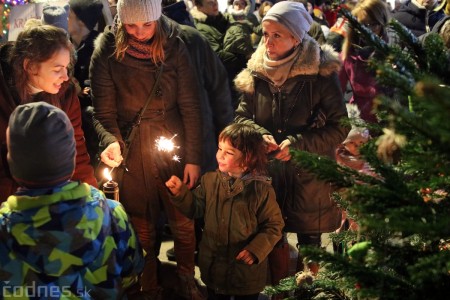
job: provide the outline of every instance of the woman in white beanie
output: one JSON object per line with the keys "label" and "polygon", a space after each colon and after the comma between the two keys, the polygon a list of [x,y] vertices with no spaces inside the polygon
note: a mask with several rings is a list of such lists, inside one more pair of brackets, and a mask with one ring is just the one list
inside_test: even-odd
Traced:
{"label": "woman in white beanie", "polygon": [[[316,179],[314,175],[295,166],[291,160],[290,149],[302,150],[333,157],[336,146],[345,139],[348,130],[340,125],[340,119],[345,118],[347,114],[337,76],[340,65],[339,56],[329,47],[325,46],[321,49],[317,42],[307,34],[312,22],[312,18],[301,3],[282,1],[274,5],[262,20],[263,39],[244,70],[235,78],[235,85],[242,94],[240,104],[236,112],[236,122],[250,124],[262,134],[267,144],[267,150],[273,159],[269,167],[277,195],[277,199],[285,219],[285,231],[297,233],[299,245],[310,244],[320,245],[320,233],[334,231],[340,224],[340,211],[330,197],[332,190],[330,185]],[[289,248],[285,242],[281,241],[269,257],[273,284],[277,284],[280,279],[288,275]]]}
{"label": "woman in white beanie", "polygon": [[[176,174],[191,188],[195,187],[200,175],[200,166],[202,159],[202,130],[200,106],[196,80],[186,47],[178,37],[176,25],[161,14],[161,0],[119,0],[117,4],[117,16],[115,24],[110,31],[106,31],[99,37],[91,60],[90,75],[95,117],[107,132],[101,136],[101,143],[107,147],[101,155],[102,161],[111,167],[119,167],[124,149],[127,132],[139,111],[143,108],[162,68],[160,80],[156,87],[156,92],[144,112],[134,138],[128,148],[129,152],[125,162],[127,170],[121,178],[113,178],[121,182],[120,200],[129,214],[140,241],[147,254],[145,266],[141,281],[142,290],[148,299],[161,299],[161,289],[158,285],[157,271],[156,226],[163,209],[168,219],[174,239],[178,276],[181,282],[179,292],[180,296],[189,299],[203,299],[194,280],[194,262],[195,240],[193,222],[181,214],[168,199],[168,190],[163,186],[169,175]],[[158,151],[155,142],[159,137],[172,138],[176,145],[180,146],[176,154],[181,157],[181,163],[170,162],[168,156]]]}

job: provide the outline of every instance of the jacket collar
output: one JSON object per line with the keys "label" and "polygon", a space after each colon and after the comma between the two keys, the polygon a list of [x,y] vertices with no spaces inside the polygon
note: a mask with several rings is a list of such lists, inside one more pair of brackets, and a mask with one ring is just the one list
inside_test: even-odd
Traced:
{"label": "jacket collar", "polygon": [[[318,75],[325,76],[329,76],[333,73],[337,73],[342,65],[337,52],[329,45],[322,45],[322,47],[311,37],[306,34],[301,45],[302,49],[288,76],[288,79],[298,76],[314,76]],[[263,56],[266,51],[265,44],[261,43],[248,62],[247,67],[237,75],[234,81],[236,87],[240,92],[254,93],[254,76],[264,77]]]}

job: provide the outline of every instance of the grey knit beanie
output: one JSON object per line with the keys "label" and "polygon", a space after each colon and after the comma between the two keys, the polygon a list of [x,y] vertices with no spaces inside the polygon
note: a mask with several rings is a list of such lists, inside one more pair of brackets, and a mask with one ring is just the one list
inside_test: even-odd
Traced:
{"label": "grey knit beanie", "polygon": [[292,34],[296,40],[301,41],[306,33],[308,32],[312,23],[312,18],[305,8],[302,3],[287,1],[282,1],[277,3],[272,7],[269,10],[265,16],[261,21],[271,20],[279,23],[285,26]]}
{"label": "grey knit beanie", "polygon": [[55,5],[45,4],[43,8],[41,20],[44,25],[52,25],[56,27],[64,29],[67,33],[68,29],[68,16],[69,6],[67,5],[63,6],[65,7]]}
{"label": "grey knit beanie", "polygon": [[154,21],[159,19],[161,15],[161,0],[119,0],[117,3],[117,13],[121,22],[125,24],[128,24],[140,22],[145,22],[143,23]]}
{"label": "grey knit beanie", "polygon": [[11,173],[13,177],[19,185],[30,188],[38,188],[51,187],[62,183],[68,180],[72,177],[75,167],[76,146],[73,127],[67,115],[60,109],[44,102],[37,102],[17,106],[11,115],[9,121],[9,126],[7,132],[8,153],[7,158]]}

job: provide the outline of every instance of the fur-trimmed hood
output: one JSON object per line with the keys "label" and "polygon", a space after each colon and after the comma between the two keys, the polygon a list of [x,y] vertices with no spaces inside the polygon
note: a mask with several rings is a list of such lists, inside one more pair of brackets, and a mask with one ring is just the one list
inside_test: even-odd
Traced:
{"label": "fur-trimmed hood", "polygon": [[197,9],[197,6],[195,6],[190,10],[191,16],[192,14],[193,19],[198,20],[200,22],[204,23],[206,20],[208,16],[204,13]]}
{"label": "fur-trimmed hood", "polygon": [[[319,44],[312,38],[308,35],[305,35],[302,44],[302,49],[288,76],[288,79],[296,76],[307,75],[315,75],[328,76],[335,72],[337,73],[340,69],[341,65],[341,61],[337,52],[333,50],[332,46],[326,45],[319,46]],[[263,59],[266,49],[265,44],[260,44],[257,49],[253,54],[247,64],[247,68],[239,73],[234,80],[234,83],[238,91],[249,93],[254,93],[254,76],[266,77],[264,74]]]}

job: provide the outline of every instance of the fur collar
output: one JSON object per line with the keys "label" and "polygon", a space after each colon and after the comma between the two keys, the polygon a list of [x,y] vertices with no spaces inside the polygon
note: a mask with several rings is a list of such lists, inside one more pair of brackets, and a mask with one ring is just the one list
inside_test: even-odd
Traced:
{"label": "fur collar", "polygon": [[[305,75],[314,75],[329,76],[333,73],[338,72],[341,66],[341,61],[337,52],[329,45],[322,45],[321,48],[316,41],[308,35],[305,35],[302,44],[302,48],[300,56],[294,64],[290,73],[288,79],[296,76]],[[247,64],[247,68],[239,73],[234,80],[234,84],[239,91],[249,93],[254,93],[254,73],[264,76],[263,58],[266,48],[264,44],[260,44],[256,51],[253,54]]]}
{"label": "fur collar", "polygon": [[191,14],[193,18],[194,19],[202,23],[204,23],[206,20],[208,16],[204,13],[199,10],[198,10],[197,6],[194,6],[190,11]]}

